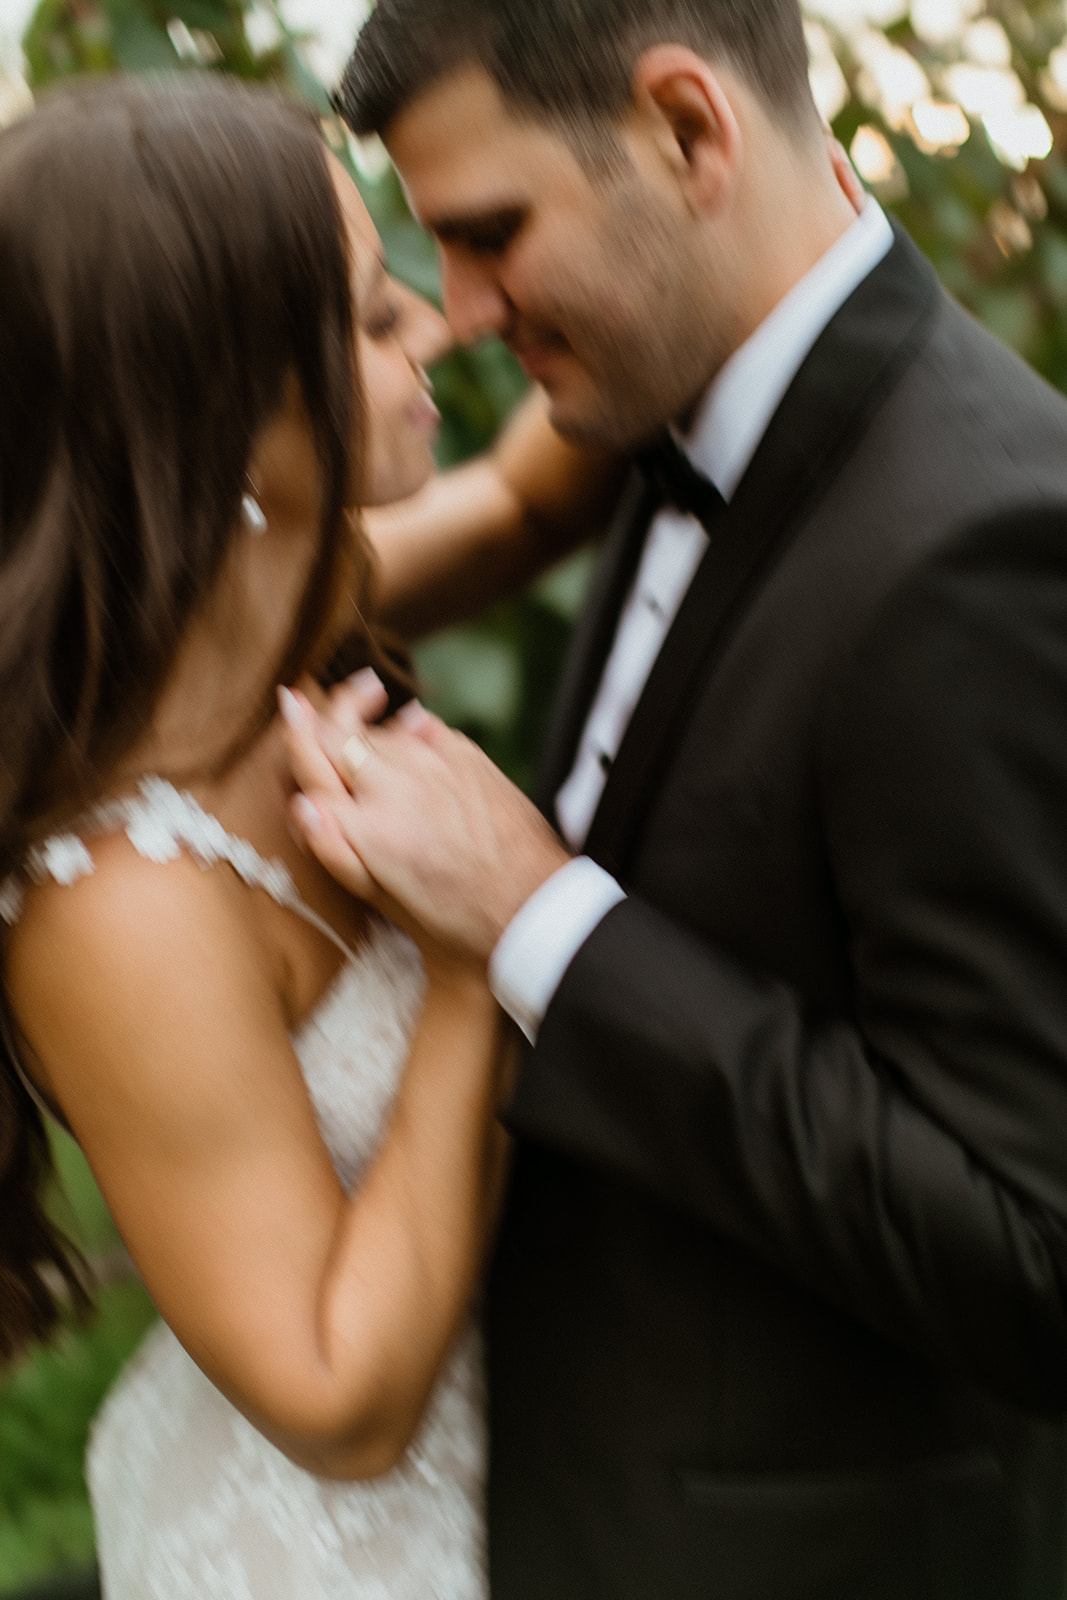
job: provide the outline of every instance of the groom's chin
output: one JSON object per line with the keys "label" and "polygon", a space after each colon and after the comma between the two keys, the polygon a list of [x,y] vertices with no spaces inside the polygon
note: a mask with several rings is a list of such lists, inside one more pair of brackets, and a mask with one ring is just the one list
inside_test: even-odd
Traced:
{"label": "groom's chin", "polygon": [[573,444],[598,448],[620,453],[629,452],[640,444],[641,438],[625,417],[604,401],[596,389],[588,382],[581,385],[560,374],[546,380],[539,380],[539,385],[548,400],[550,422],[557,433]]}
{"label": "groom's chin", "polygon": [[635,426],[631,421],[594,404],[578,405],[572,399],[554,394],[551,390],[546,389],[549,405],[549,419],[555,431],[570,443],[621,455],[630,454],[647,442],[647,436],[656,431],[656,427],[644,428]]}

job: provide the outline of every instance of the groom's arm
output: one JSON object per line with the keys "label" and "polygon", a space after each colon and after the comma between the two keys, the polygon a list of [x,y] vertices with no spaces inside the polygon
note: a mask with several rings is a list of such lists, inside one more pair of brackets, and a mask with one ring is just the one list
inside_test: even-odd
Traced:
{"label": "groom's arm", "polygon": [[[899,594],[868,641],[828,722],[821,758],[827,840],[850,939],[856,1001],[852,1016],[812,1019],[799,996],[635,897],[616,905],[580,945],[550,1002],[520,1080],[510,1119],[515,1131],[618,1173],[726,1236],[887,1336],[1024,1403],[1061,1408],[1067,1395],[1067,582],[1062,518],[1048,513],[967,539]],[[480,752],[433,722],[419,736],[377,729],[352,802],[324,810],[314,848],[340,876],[352,857],[336,818],[374,873],[424,918],[486,956],[513,910],[567,857]]]}
{"label": "groom's arm", "polygon": [[511,1110],[514,1131],[620,1174],[715,1229],[884,1335],[1025,1404],[1061,1409],[1067,1396],[1067,516],[1043,513],[975,533],[939,559],[894,599],[865,644],[826,723],[820,766],[827,843],[849,938],[856,999],[851,1017],[812,1017],[800,996],[633,897],[612,909],[578,951],[548,1008]]}
{"label": "groom's arm", "polygon": [[491,451],[434,479],[409,501],[364,513],[367,530],[378,559],[377,608],[382,621],[410,639],[467,617],[515,591],[603,530],[626,465],[604,452],[569,444],[550,426],[544,394],[536,390],[522,404]]}

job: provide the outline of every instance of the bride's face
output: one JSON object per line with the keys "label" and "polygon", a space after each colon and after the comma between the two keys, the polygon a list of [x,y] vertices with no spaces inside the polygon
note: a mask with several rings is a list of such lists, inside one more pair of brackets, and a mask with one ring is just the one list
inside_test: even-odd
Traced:
{"label": "bride's face", "polygon": [[424,368],[447,351],[452,339],[444,319],[428,302],[390,277],[385,268],[380,239],[355,187],[340,163],[330,156],[330,169],[344,219],[352,268],[359,369],[365,402],[364,470],[360,498],[365,506],[381,505],[404,498],[422,487],[434,470],[433,448],[439,421]]}
{"label": "bride's face", "polygon": [[[280,404],[254,440],[247,477],[266,524],[253,532],[242,523],[235,527],[232,548],[222,573],[189,629],[156,712],[152,736],[132,757],[137,772],[168,762],[195,767],[216,760],[246,722],[288,632],[321,540],[321,469],[296,371],[290,373]],[[433,450],[439,420],[424,369],[452,345],[446,322],[431,305],[390,278],[384,268],[380,240],[352,182],[335,158],[329,157],[331,176],[341,205],[351,261],[359,374],[363,392],[362,481],[352,484],[353,498],[366,507],[400,500],[420,489],[435,469]],[[352,597],[343,581],[339,586],[337,615],[326,631],[328,637],[344,635],[354,622]]]}

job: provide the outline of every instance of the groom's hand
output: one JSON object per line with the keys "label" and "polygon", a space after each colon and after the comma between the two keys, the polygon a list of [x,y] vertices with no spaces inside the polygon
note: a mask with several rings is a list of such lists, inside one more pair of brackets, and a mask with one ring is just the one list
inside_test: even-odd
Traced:
{"label": "groom's hand", "polygon": [[319,717],[304,696],[283,697],[289,756],[301,795],[294,803],[294,816],[304,840],[323,865],[352,892],[381,905],[383,891],[442,943],[485,962],[513,915],[570,856],[539,812],[472,742],[413,703],[382,727],[365,723],[354,698],[336,700],[330,718]]}

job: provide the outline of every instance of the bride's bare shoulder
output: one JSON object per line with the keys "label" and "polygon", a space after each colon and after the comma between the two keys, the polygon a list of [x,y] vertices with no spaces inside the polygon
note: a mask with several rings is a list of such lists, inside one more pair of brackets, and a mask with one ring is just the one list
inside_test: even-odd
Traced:
{"label": "bride's bare shoulder", "polygon": [[230,874],[204,870],[184,851],[167,861],[145,859],[122,832],[87,842],[68,883],[51,880],[30,886],[4,954],[5,989],[18,1029],[30,1045],[41,1089],[64,1103],[68,1071],[122,1072],[121,1063],[150,1059],[138,1043],[170,1027],[190,1030],[199,1011],[222,1004],[243,1009],[251,1004],[272,1015],[278,1008],[276,977],[268,950]]}
{"label": "bride's bare shoulder", "polygon": [[26,979],[29,964],[41,979],[57,978],[55,957],[73,957],[102,969],[125,959],[163,954],[177,960],[185,944],[201,945],[215,937],[238,938],[248,919],[241,916],[241,901],[224,874],[204,870],[189,853],[176,847],[168,859],[153,859],[140,852],[122,830],[98,837],[63,839],[53,848],[60,864],[55,874],[45,866],[41,881],[27,886],[19,919],[12,933],[6,964],[9,984]]}

